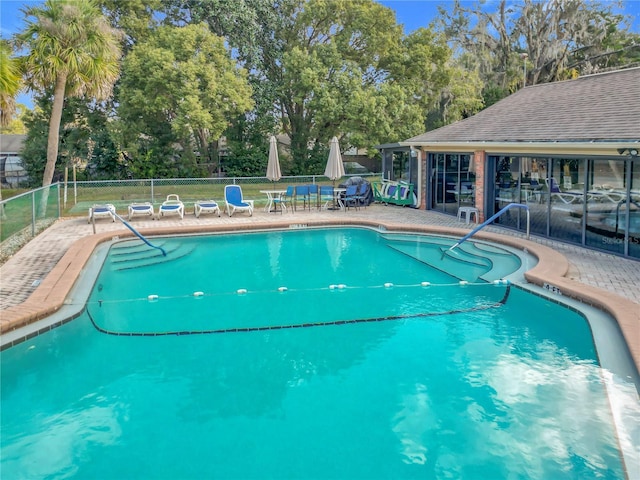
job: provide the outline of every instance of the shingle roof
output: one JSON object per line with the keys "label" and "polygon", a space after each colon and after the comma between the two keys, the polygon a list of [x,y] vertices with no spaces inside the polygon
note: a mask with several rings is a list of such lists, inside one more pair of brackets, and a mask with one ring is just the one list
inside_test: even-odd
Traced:
{"label": "shingle roof", "polygon": [[0,154],[7,154],[9,153],[14,154],[19,152],[22,150],[26,135],[10,134],[0,134]]}
{"label": "shingle roof", "polygon": [[537,85],[526,87],[471,117],[409,139],[405,142],[569,142],[640,141],[640,67],[582,77],[572,80]]}

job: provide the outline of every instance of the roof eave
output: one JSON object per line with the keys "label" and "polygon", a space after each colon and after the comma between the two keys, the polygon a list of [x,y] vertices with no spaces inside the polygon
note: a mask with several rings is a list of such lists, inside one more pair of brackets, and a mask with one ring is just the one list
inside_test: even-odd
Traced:
{"label": "roof eave", "polygon": [[408,146],[434,152],[468,152],[483,151],[489,153],[504,153],[508,152],[524,154],[559,154],[582,155],[621,155],[618,150],[625,148],[640,148],[640,140],[618,140],[614,141],[542,142],[485,142],[481,141],[465,142],[412,141],[399,142],[399,146]]}

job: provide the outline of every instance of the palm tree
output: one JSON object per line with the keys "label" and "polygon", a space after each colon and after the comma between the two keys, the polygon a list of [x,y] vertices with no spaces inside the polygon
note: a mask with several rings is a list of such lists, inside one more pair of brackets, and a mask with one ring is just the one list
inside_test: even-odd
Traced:
{"label": "palm tree", "polygon": [[21,84],[21,76],[19,70],[17,61],[11,57],[11,48],[8,42],[3,39],[0,43],[0,126],[5,127],[9,124],[16,110],[16,105],[15,98],[19,91]]}
{"label": "palm tree", "polygon": [[[0,43],[0,127],[6,127],[10,122],[16,110],[16,105],[15,98],[21,86],[21,77],[17,62],[11,56],[11,48],[8,42],[1,40]],[[4,204],[0,208],[0,219],[5,219],[5,215]],[[2,200],[1,185],[0,186],[0,200]]]}
{"label": "palm tree", "polygon": [[[45,92],[48,87],[53,86],[53,98],[48,137],[47,160],[42,182],[43,186],[51,185],[58,153],[59,131],[65,97],[84,97],[88,99],[103,100],[109,97],[119,73],[120,43],[120,31],[113,29],[92,0],[47,0],[44,4],[23,9],[27,27],[16,36],[17,46],[29,48],[29,53],[22,58],[26,85],[34,91]],[[30,16],[36,21],[29,21]]]}

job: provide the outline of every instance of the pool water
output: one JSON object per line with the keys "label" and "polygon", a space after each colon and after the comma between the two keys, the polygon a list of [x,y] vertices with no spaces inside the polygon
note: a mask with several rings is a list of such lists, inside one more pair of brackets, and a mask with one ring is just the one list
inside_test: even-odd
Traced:
{"label": "pool water", "polygon": [[[425,255],[390,248],[395,240],[363,229],[328,229],[169,239],[169,261],[141,260],[130,242],[113,247],[81,317],[2,352],[1,470],[3,478],[487,478],[625,478],[610,409],[589,327],[582,315],[515,287],[481,280],[460,286],[459,279],[425,263]],[[251,330],[267,326],[297,326],[273,330]]]}

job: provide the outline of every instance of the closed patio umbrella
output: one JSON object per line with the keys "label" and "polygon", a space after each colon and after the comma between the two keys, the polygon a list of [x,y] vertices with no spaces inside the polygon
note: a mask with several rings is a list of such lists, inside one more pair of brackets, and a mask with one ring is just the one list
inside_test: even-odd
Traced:
{"label": "closed patio umbrella", "polygon": [[267,179],[274,182],[278,181],[282,177],[281,172],[277,148],[277,142],[275,136],[271,136],[270,141],[270,145],[268,162],[266,175]]}
{"label": "closed patio umbrella", "polygon": [[327,177],[334,182],[335,186],[335,181],[341,178],[345,175],[345,172],[337,137],[334,136],[330,143],[330,150],[328,159],[324,174]]}

